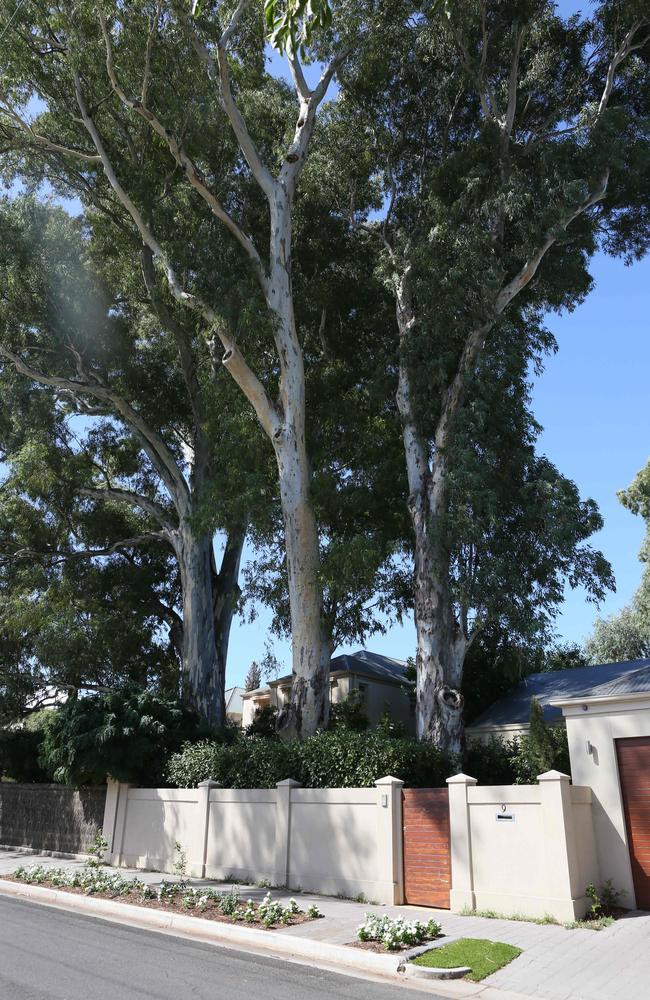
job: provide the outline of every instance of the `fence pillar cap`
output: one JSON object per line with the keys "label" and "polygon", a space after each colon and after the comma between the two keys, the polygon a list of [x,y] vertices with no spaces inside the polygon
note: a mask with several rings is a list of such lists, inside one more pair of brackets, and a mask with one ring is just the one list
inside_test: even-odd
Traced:
{"label": "fence pillar cap", "polygon": [[200,782],[199,783],[198,787],[219,788],[224,788],[223,784],[220,783],[213,779],[210,778]]}
{"label": "fence pillar cap", "polygon": [[559,781],[570,782],[570,776],[562,772],[555,770],[549,770],[549,771],[537,776],[537,782],[548,781]]}
{"label": "fence pillar cap", "polygon": [[446,779],[447,785],[452,784],[475,785],[478,783],[477,779],[460,772]]}
{"label": "fence pillar cap", "polygon": [[288,778],[276,783],[276,787],[301,787],[302,783],[292,778]]}
{"label": "fence pillar cap", "polygon": [[396,777],[389,775],[379,779],[374,782],[375,786],[384,786],[388,785],[395,786],[403,786],[404,782],[400,779]]}

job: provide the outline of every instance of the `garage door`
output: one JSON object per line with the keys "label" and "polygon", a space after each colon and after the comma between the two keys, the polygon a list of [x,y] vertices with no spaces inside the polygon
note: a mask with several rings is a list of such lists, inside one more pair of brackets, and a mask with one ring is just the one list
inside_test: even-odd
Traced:
{"label": "garage door", "polygon": [[637,907],[650,910],[650,737],[620,739],[616,741],[621,786]]}

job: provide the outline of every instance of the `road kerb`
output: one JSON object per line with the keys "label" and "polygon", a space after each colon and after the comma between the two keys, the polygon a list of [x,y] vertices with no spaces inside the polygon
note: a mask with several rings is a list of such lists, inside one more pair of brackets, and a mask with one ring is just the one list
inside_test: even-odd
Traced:
{"label": "road kerb", "polygon": [[[404,955],[382,954],[282,933],[206,920],[197,917],[32,885],[0,879],[0,895],[26,900],[70,912],[78,913],[141,929],[171,934],[185,939],[229,947],[286,961],[313,964],[354,976],[387,979],[415,987],[418,980],[407,979],[400,970],[404,962]],[[470,982],[437,980],[436,993],[458,1000],[486,995],[503,1000],[527,1000],[517,994],[495,990]]]}

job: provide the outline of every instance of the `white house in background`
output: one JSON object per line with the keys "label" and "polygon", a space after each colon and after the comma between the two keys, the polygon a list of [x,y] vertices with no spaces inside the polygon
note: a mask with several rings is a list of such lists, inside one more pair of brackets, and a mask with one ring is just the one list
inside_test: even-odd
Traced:
{"label": "white house in background", "polygon": [[243,697],[246,693],[244,688],[235,686],[225,690],[225,695],[226,717],[229,722],[238,726],[242,726],[243,702]]}
{"label": "white house in background", "polygon": [[[359,692],[361,703],[373,728],[383,714],[387,713],[393,721],[403,723],[408,733],[414,732],[414,713],[408,694],[409,683],[406,678],[406,663],[377,653],[362,650],[353,654],[345,654],[332,658],[330,666],[330,704],[342,703],[354,690]],[[266,686],[242,694],[243,708],[242,726],[249,725],[260,708],[270,705],[279,709],[285,704],[291,690],[291,675],[286,675],[271,682]]]}
{"label": "white house in background", "polygon": [[[625,907],[650,910],[650,658],[532,675],[523,681],[508,695],[492,706],[467,729],[467,735],[486,740],[493,736],[509,738],[527,731],[531,697],[536,696],[542,705],[546,722],[566,726],[573,786],[588,788],[591,797],[594,838],[601,884],[610,879],[614,888],[624,893],[621,903]],[[578,855],[585,847],[578,836]]]}

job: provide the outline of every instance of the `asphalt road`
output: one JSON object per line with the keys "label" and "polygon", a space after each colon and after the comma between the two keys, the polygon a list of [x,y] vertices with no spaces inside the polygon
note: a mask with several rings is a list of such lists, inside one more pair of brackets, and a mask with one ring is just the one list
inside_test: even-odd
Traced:
{"label": "asphalt road", "polygon": [[65,912],[29,902],[0,898],[0,1000],[258,1000],[329,1000],[339,996],[349,1000],[405,1000],[419,995],[401,986],[383,985],[304,966],[193,942]]}

